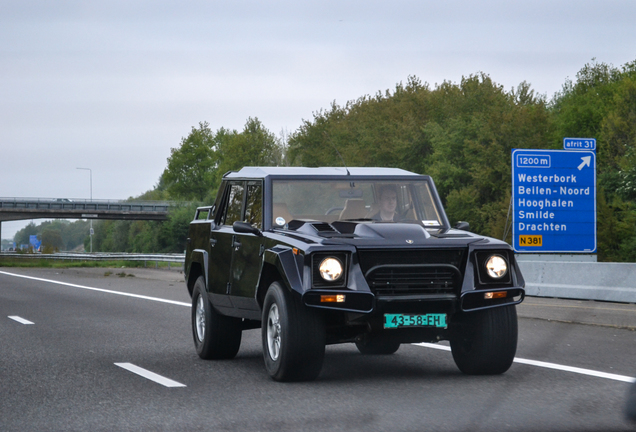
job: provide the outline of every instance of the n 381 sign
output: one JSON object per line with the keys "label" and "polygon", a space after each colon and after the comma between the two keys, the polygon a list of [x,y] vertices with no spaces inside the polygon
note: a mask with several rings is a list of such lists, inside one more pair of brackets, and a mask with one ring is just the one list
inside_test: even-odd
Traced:
{"label": "n 381 sign", "polygon": [[589,151],[538,150],[512,149],[512,174],[513,241],[513,248],[518,252],[594,253],[596,249],[596,198],[595,153]]}

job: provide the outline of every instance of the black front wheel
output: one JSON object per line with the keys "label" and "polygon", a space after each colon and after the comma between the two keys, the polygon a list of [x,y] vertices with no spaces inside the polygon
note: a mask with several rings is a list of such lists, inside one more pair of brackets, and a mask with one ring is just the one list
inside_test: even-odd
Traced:
{"label": "black front wheel", "polygon": [[472,375],[494,375],[506,372],[512,364],[516,352],[518,333],[517,316],[515,306],[511,305],[478,311],[460,313],[454,319],[450,342],[452,354],[455,362],[459,369],[464,373]]}
{"label": "black front wheel", "polygon": [[224,316],[217,312],[209,301],[205,287],[204,277],[200,276],[194,285],[192,297],[192,309],[191,313],[193,337],[196,350],[200,358],[208,360],[211,359],[230,359],[235,357],[239,350],[242,336],[242,332],[241,321],[235,318]]}
{"label": "black front wheel", "polygon": [[262,322],[262,339],[264,362],[269,375],[276,381],[307,381],[314,380],[321,371],[325,350],[325,326],[318,311],[307,307],[280,283],[275,281],[269,288],[264,299]]}

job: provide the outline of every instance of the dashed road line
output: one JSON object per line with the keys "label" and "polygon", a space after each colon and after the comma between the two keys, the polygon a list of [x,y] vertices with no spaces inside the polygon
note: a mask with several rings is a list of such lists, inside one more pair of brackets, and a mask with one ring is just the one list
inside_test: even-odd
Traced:
{"label": "dashed road line", "polygon": [[114,363],[115,365],[147,379],[162,385],[166,387],[186,387],[186,385],[172,380],[142,368],[130,363]]}
{"label": "dashed road line", "polygon": [[18,322],[25,325],[33,325],[34,323],[18,316],[8,316],[8,318]]}
{"label": "dashed road line", "polygon": [[[581,368],[515,357],[514,362],[529,365],[545,368],[575,373],[630,383],[636,382],[636,378],[623,375],[613,374]],[[56,284],[94,291],[136,298],[183,306],[191,307],[190,303],[181,302],[153,297],[91,287],[52,280],[16,274],[0,271],[0,274]],[[175,384],[168,387],[180,387],[185,385],[170,380],[161,376],[145,370],[129,363],[116,363],[116,365],[122,367],[140,375],[145,376],[135,370],[143,371],[148,374]],[[451,351],[449,346],[427,343],[418,343],[413,345],[440,350]],[[123,365],[130,365],[130,368]],[[8,317],[14,319],[16,318]],[[26,322],[32,324],[34,323]]]}
{"label": "dashed road line", "polygon": [[[515,363],[530,365],[545,368],[576,373],[579,374],[614,380],[624,382],[631,383],[636,382],[636,378],[622,375],[608,373],[587,369],[552,363],[533,360],[515,357],[514,360]],[[416,343],[415,345],[435,349],[447,351],[452,351],[449,346],[427,343]]]}

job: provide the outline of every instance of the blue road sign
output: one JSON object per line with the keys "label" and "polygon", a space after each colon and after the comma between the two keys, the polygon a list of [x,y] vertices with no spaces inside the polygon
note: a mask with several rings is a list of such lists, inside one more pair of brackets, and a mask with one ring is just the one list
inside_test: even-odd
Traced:
{"label": "blue road sign", "polygon": [[512,173],[513,243],[513,247],[516,252],[553,253],[596,253],[596,168],[595,153],[590,151],[541,150],[537,149],[512,149]]}
{"label": "blue road sign", "polygon": [[32,245],[35,250],[38,250],[40,247],[41,243],[42,242],[37,239],[37,235],[30,235],[29,238],[30,245]]}
{"label": "blue road sign", "polygon": [[596,151],[596,138],[564,138],[563,145],[565,150],[587,150]]}

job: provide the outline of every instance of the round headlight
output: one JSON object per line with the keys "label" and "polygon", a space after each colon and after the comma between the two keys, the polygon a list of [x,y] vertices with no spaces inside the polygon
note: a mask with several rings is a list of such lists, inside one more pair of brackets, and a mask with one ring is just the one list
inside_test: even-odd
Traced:
{"label": "round headlight", "polygon": [[491,278],[498,279],[506,275],[507,271],[507,264],[505,259],[498,255],[493,255],[487,260],[486,265],[487,273]]}
{"label": "round headlight", "polygon": [[343,270],[342,263],[337,258],[329,257],[331,258],[326,258],[321,262],[319,266],[319,270],[321,277],[325,280],[330,282],[338,280],[343,274]]}

